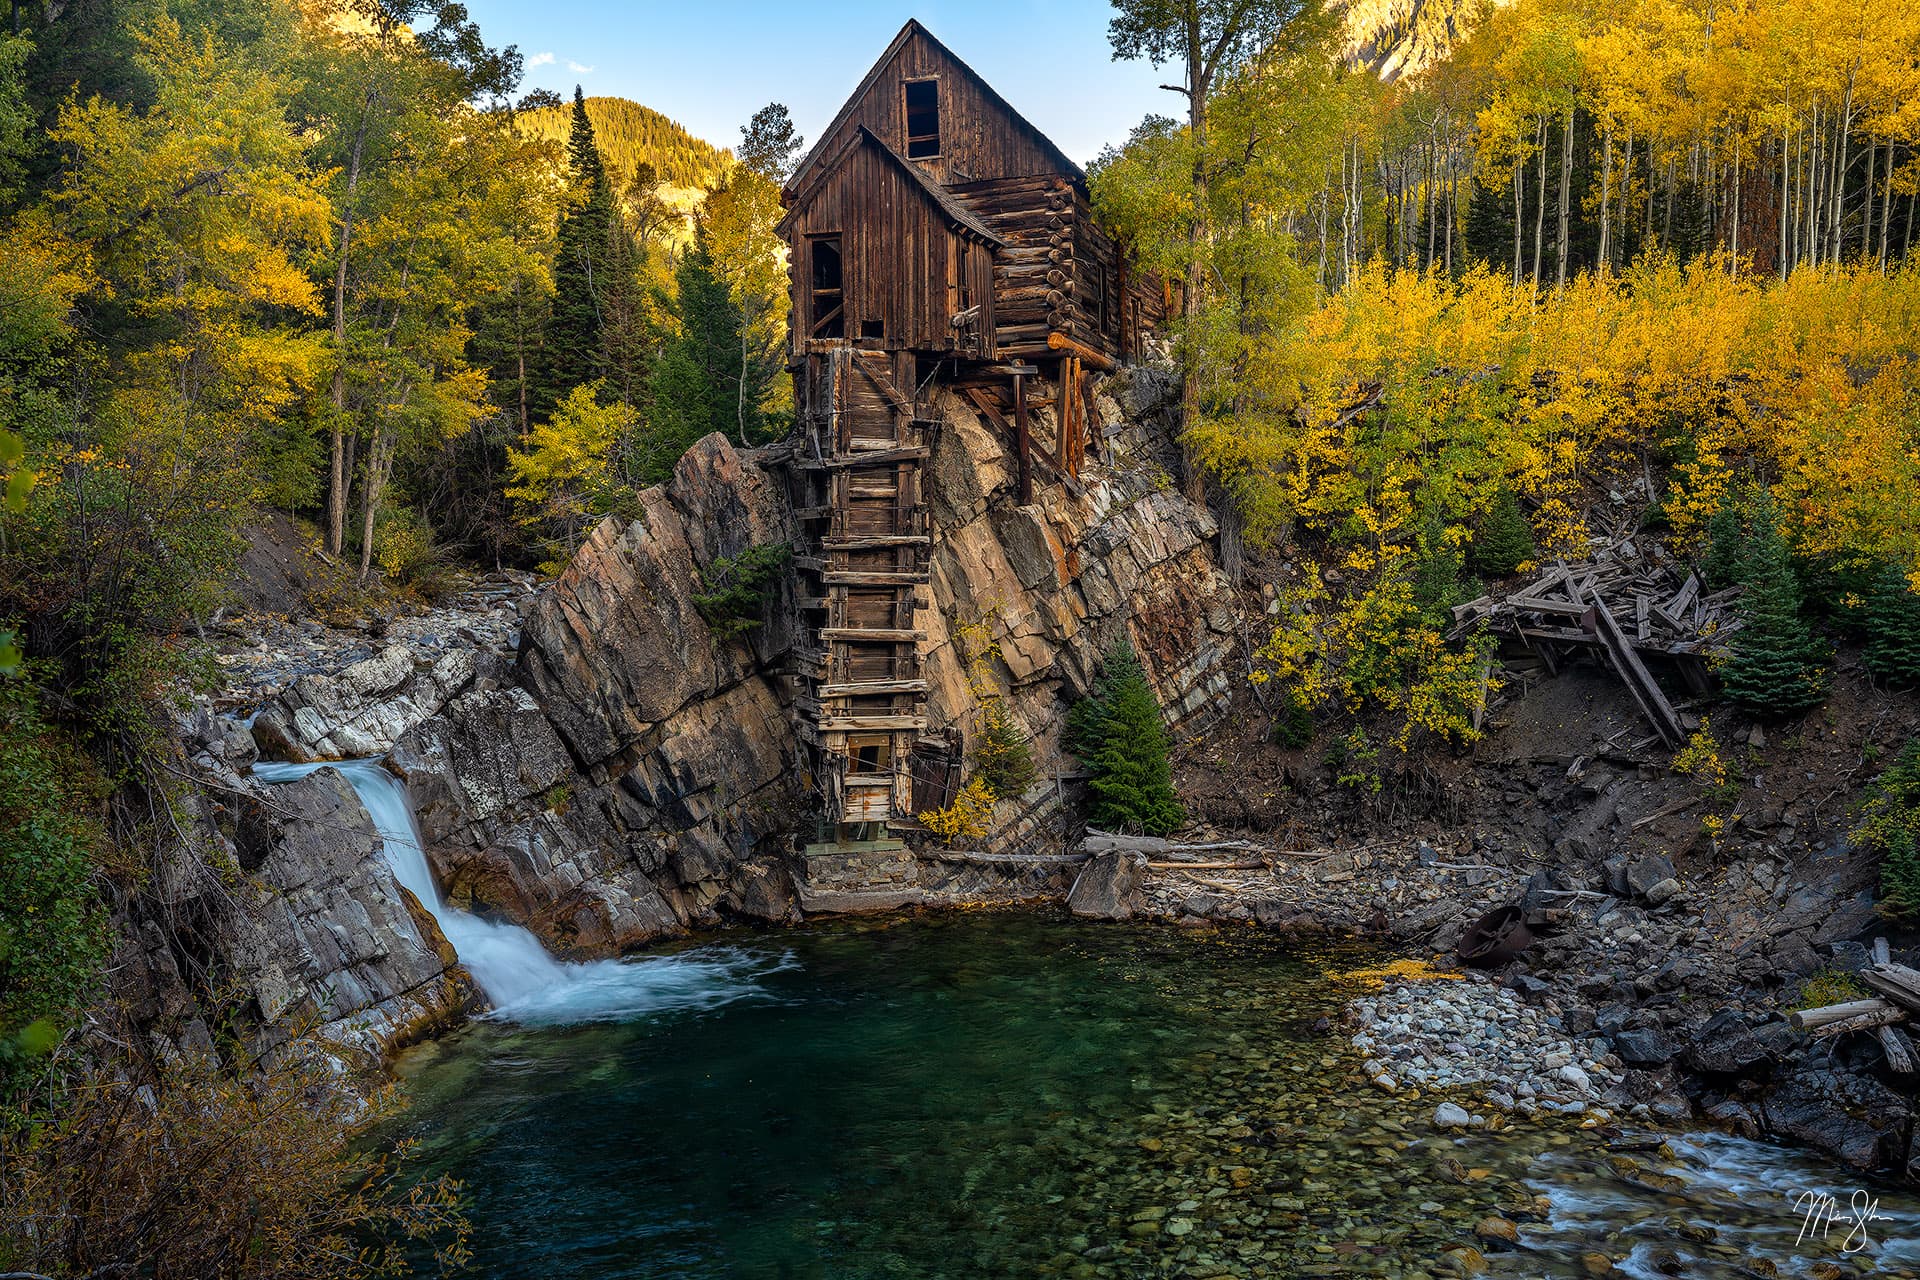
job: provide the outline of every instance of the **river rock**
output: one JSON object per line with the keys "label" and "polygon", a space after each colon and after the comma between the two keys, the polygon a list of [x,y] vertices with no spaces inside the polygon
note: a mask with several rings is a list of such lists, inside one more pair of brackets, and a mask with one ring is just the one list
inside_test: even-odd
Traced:
{"label": "river rock", "polygon": [[1067,906],[1072,913],[1081,917],[1114,921],[1128,919],[1139,910],[1142,902],[1140,881],[1147,865],[1144,854],[1128,852],[1098,854],[1087,861],[1076,878],[1068,895]]}
{"label": "river rock", "polygon": [[1451,1102],[1443,1102],[1436,1108],[1433,1118],[1435,1126],[1444,1129],[1464,1129],[1471,1125],[1471,1116],[1465,1109]]}

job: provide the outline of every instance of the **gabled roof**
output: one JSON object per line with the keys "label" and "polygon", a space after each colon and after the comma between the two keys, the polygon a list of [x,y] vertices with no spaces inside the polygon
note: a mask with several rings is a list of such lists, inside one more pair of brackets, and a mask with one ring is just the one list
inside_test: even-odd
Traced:
{"label": "gabled roof", "polygon": [[1005,111],[1009,118],[1031,135],[1068,176],[1084,186],[1086,179],[1085,171],[1067,156],[1056,144],[1008,103],[990,84],[916,19],[909,19],[858,84],[841,109],[819,136],[822,141],[801,160],[788,181],[786,193],[797,193],[806,175],[823,158],[819,148],[843,126],[855,106],[875,84],[882,70],[914,35],[920,35],[949,59],[977,85],[989,100]]}
{"label": "gabled roof", "polygon": [[877,149],[919,189],[939,207],[951,222],[990,246],[1003,246],[1005,241],[982,222],[978,216],[928,177],[924,171],[901,156],[883,140],[862,124],[855,131],[827,162],[823,163],[796,189],[792,189],[789,198],[790,209],[776,229],[783,233],[790,222],[807,205],[818,188],[839,170],[846,156],[859,146],[869,145]]}

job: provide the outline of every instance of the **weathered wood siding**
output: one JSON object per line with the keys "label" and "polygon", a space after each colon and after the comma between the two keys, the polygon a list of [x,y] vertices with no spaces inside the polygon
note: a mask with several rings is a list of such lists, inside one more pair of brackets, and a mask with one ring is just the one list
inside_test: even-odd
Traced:
{"label": "weathered wood siding", "polygon": [[865,125],[903,156],[908,154],[904,89],[905,81],[932,77],[939,80],[940,156],[919,161],[934,180],[945,185],[989,179],[1064,172],[1061,155],[1041,134],[1014,112],[970,69],[916,23],[864,83],[816,145],[813,156],[831,157],[859,125]]}
{"label": "weathered wood siding", "polygon": [[[865,324],[878,321],[882,333],[870,342],[886,350],[960,351],[968,340],[951,322],[967,298],[983,306],[982,333],[992,333],[993,262],[987,245],[971,243],[951,226],[946,211],[870,141],[849,151],[838,167],[789,213],[788,236],[792,251],[791,279],[796,353],[803,350],[814,315],[811,253],[815,237],[839,236],[846,311],[845,338],[866,340]],[[968,353],[990,356],[991,350]]]}

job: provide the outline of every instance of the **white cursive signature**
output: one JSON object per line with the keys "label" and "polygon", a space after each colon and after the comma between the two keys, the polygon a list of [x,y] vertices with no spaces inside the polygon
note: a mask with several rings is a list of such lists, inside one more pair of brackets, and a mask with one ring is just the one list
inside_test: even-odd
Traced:
{"label": "white cursive signature", "polygon": [[1825,1241],[1834,1225],[1849,1227],[1840,1245],[1841,1254],[1853,1254],[1870,1248],[1872,1244],[1867,1229],[1870,1222],[1891,1220],[1878,1212],[1879,1201],[1864,1190],[1854,1190],[1845,1209],[1832,1194],[1822,1191],[1802,1191],[1792,1195],[1793,1208],[1804,1216],[1797,1244],[1813,1239]]}

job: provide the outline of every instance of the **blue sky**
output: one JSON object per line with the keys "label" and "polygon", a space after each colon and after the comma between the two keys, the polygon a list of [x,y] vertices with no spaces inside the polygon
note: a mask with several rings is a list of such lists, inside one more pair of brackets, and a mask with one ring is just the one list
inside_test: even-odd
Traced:
{"label": "blue sky", "polygon": [[769,101],[784,101],[810,144],[906,19],[916,17],[1076,160],[1089,161],[1106,143],[1119,142],[1148,111],[1176,115],[1184,101],[1154,86],[1171,78],[1145,63],[1115,64],[1105,34],[1112,10],[1106,0],[930,0],[908,5],[856,0],[777,4],[754,0],[619,3],[615,0],[466,0],[490,43],[518,45],[528,61],[528,84],[569,94],[577,82],[591,95],[625,96],[663,112],[714,144],[731,147],[750,114]]}

